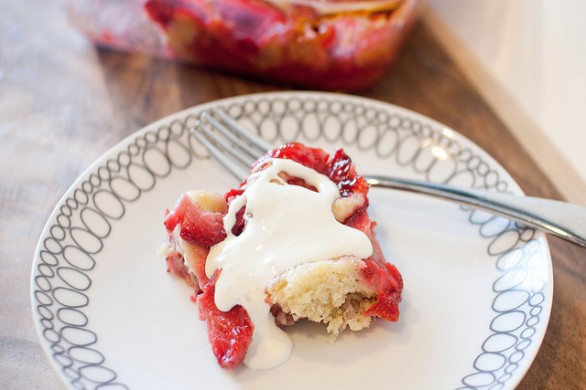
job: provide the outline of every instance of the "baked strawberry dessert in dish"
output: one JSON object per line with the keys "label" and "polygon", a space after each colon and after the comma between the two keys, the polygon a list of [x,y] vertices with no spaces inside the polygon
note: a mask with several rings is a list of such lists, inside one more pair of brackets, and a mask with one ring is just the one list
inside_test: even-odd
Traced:
{"label": "baked strawberry dessert in dish", "polygon": [[423,0],[134,0],[85,0],[70,2],[70,13],[73,23],[96,44],[119,50],[144,52],[161,57],[259,79],[316,89],[343,90],[357,90],[373,85],[388,72],[399,53],[422,8]]}
{"label": "baked strawberry dessert in dish", "polygon": [[171,57],[207,66],[280,82],[285,82],[313,88],[337,90],[354,90],[368,87],[385,75],[396,57],[416,17],[417,11],[417,0],[218,0],[214,1],[196,0],[147,0],[144,6],[148,17],[159,27]]}
{"label": "baked strawberry dessert in dish", "polygon": [[375,223],[368,216],[368,185],[364,178],[358,175],[351,160],[341,148],[331,155],[320,149],[311,148],[298,143],[291,143],[272,150],[255,163],[249,176],[238,188],[230,190],[224,195],[199,190],[183,193],[174,209],[167,212],[164,222],[168,238],[163,249],[168,271],[184,279],[194,290],[193,299],[198,307],[201,319],[206,322],[213,353],[222,367],[231,368],[243,363],[250,368],[272,368],[286,361],[292,351],[292,342],[284,329],[300,320],[325,323],[328,333],[336,336],[345,329],[356,331],[366,328],[376,317],[393,322],[398,320],[403,283],[401,275],[396,267],[386,261],[374,232]]}

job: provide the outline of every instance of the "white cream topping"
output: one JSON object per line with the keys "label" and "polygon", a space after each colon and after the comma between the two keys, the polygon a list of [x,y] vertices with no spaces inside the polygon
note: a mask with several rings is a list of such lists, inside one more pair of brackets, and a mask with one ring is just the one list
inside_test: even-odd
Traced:
{"label": "white cream topping", "polygon": [[[289,336],[276,325],[269,306],[265,301],[265,289],[272,278],[299,264],[348,256],[367,259],[372,253],[372,244],[363,232],[344,225],[336,220],[332,212],[332,203],[340,196],[337,186],[326,176],[291,160],[272,159],[268,168],[252,174],[248,180],[243,194],[231,202],[228,212],[224,218],[224,225],[227,235],[225,240],[211,248],[206,263],[206,274],[210,278],[218,268],[222,271],[216,283],[215,302],[220,310],[227,311],[236,305],[241,305],[246,309],[254,326],[253,338],[244,362],[250,368],[272,368],[287,360],[292,350],[292,342]],[[245,205],[246,229],[238,236],[233,235],[231,231],[236,219],[236,213]],[[279,175],[282,171],[299,178],[317,189],[317,192],[295,185],[288,185]]]}

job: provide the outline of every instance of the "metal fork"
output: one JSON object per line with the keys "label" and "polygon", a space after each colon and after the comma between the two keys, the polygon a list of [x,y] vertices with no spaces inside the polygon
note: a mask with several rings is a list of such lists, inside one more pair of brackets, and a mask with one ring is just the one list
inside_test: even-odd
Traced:
{"label": "metal fork", "polygon": [[[561,238],[579,246],[586,247],[586,207],[554,200],[463,188],[417,180],[375,175],[364,175],[370,186],[406,191],[428,195],[486,211]],[[201,113],[195,125],[191,130],[192,135],[232,174],[241,181],[248,177],[252,164],[260,157],[273,148],[266,141],[246,130],[234,119],[220,108],[212,108]]]}

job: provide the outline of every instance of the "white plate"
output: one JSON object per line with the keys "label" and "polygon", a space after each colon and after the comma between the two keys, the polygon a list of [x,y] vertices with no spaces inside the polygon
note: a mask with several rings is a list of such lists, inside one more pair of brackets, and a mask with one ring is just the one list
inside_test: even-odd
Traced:
{"label": "white plate", "polygon": [[169,388],[173,389],[216,388],[380,388],[390,386],[397,389],[512,388],[521,380],[537,353],[548,323],[552,297],[551,259],[544,236],[499,218],[438,200],[387,190],[371,190],[371,217],[378,221],[377,232],[387,258],[401,270],[405,283],[400,322],[394,324],[378,321],[363,333],[346,332],[331,344],[322,327],[314,324],[295,325],[290,331],[294,340],[294,352],[288,362],[273,370],[220,369],[211,353],[205,323],[199,320],[196,306],[189,299],[191,289],[166,272],[166,264],[156,254],[165,234],[162,223],[165,208],[173,207],[182,191],[200,188],[223,192],[237,184],[187,132],[200,110],[218,105],[275,144],[296,140],[331,151],[343,146],[363,173],[389,174],[520,193],[519,187],[498,163],[464,137],[436,122],[411,111],[374,101],[340,94],[288,92],[252,95],[223,100],[182,111],[141,129],[106,153],[75,182],[54,210],[40,239],[32,270],[32,301],[34,321],[43,347],[60,376],[71,388]]}

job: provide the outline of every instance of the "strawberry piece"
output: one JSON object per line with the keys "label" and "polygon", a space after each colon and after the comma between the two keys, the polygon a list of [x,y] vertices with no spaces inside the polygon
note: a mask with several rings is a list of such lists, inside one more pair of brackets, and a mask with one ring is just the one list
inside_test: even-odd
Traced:
{"label": "strawberry piece", "polygon": [[226,312],[219,310],[214,301],[215,284],[218,274],[217,272],[210,282],[204,286],[203,293],[197,296],[197,302],[200,312],[201,319],[207,322],[208,330],[208,335],[212,350],[220,366],[226,368],[232,368],[242,363],[252,339],[254,327],[245,309],[239,305]]}
{"label": "strawberry piece", "polygon": [[359,193],[365,201],[365,208],[368,204],[367,194],[368,190],[368,184],[364,178],[364,177],[357,175],[354,164],[352,162],[351,158],[345,153],[343,149],[338,149],[332,158],[328,161],[328,171],[327,173],[331,180],[337,184],[340,190],[341,196],[347,196],[353,193]]}
{"label": "strawberry piece", "polygon": [[377,300],[369,309],[366,313],[366,315],[379,317],[389,321],[397,321],[399,317],[399,308],[398,306],[401,301],[401,297],[403,286],[403,280],[401,275],[394,265],[386,263],[382,263],[368,259],[364,261],[365,267],[361,269],[361,275],[368,283],[376,287],[377,291]]}
{"label": "strawberry piece", "polygon": [[[226,202],[229,203],[234,199],[239,196],[244,192],[244,189],[243,188],[239,188],[237,189],[232,189],[227,192],[224,197],[225,197]],[[241,185],[241,187],[247,182],[245,180]]]}
{"label": "strawberry piece", "polygon": [[315,170],[325,175],[327,171],[327,163],[329,156],[326,152],[321,149],[307,147],[299,143],[289,143],[273,150],[260,160],[261,163],[265,162],[267,158],[274,158],[289,159]]}
{"label": "strawberry piece", "polygon": [[377,297],[377,301],[373,304],[365,314],[368,316],[374,316],[382,318],[388,321],[394,322],[398,321],[400,312],[398,305],[401,299],[397,299],[396,294],[379,294]]}
{"label": "strawberry piece", "polygon": [[371,221],[366,210],[362,209],[357,211],[346,220],[344,224],[348,226],[359,230],[363,232],[371,239],[371,232],[374,227],[375,223]]}
{"label": "strawberry piece", "polygon": [[235,214],[236,220],[231,230],[232,234],[236,235],[234,236],[239,236],[243,231],[247,222],[244,220],[244,216],[245,208],[244,206],[240,208],[240,210]]}
{"label": "strawberry piece", "polygon": [[172,232],[179,223],[180,225],[180,237],[191,243],[209,247],[214,245],[222,241],[226,237],[226,233],[223,227],[223,214],[205,211],[199,209],[192,198],[184,193],[175,209],[166,216],[164,223],[168,232]]}
{"label": "strawberry piece", "polygon": [[220,242],[225,239],[226,235],[223,225],[222,215],[219,213],[202,212],[196,208],[188,208],[186,211],[185,218],[182,224],[180,234],[181,238],[189,242],[193,242],[201,245],[210,247]]}

